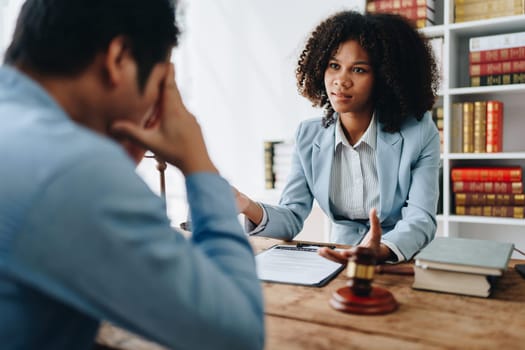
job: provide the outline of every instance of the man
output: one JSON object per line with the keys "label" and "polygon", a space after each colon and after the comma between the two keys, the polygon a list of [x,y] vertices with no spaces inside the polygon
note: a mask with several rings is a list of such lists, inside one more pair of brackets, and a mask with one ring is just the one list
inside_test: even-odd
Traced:
{"label": "man", "polygon": [[[0,169],[0,341],[1,349],[90,349],[102,318],[172,348],[209,349],[239,349],[262,348],[264,336],[262,298],[251,249],[238,222],[231,187],[218,174],[208,155],[198,123],[182,103],[169,59],[171,49],[177,44],[178,29],[175,24],[174,9],[168,0],[27,0],[22,8],[11,44],[6,53],[4,66],[0,68],[0,158],[3,163]],[[134,163],[143,153],[142,148],[149,149],[185,173],[193,227],[192,239],[187,239],[171,228],[161,199],[154,195],[134,172]]]}

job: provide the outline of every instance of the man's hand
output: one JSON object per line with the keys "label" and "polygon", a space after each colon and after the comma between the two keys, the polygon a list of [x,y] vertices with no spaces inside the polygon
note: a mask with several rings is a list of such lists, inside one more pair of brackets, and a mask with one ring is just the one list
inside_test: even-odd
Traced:
{"label": "man's hand", "polygon": [[193,115],[189,113],[184,105],[175,81],[173,64],[170,64],[165,77],[158,103],[148,122],[143,126],[139,126],[130,121],[122,120],[116,121],[112,126],[112,131],[118,134],[125,135],[150,150],[157,156],[176,166],[186,175],[197,171],[218,172],[211,161],[206,148],[200,126]]}

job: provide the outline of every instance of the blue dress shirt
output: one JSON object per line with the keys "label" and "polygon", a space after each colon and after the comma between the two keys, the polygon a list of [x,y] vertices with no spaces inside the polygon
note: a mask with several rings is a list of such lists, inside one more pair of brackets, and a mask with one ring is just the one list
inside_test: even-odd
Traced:
{"label": "blue dress shirt", "polygon": [[188,240],[170,227],[163,203],[134,172],[134,164],[118,144],[73,122],[50,96],[36,83],[15,69],[5,66],[0,68],[0,158],[2,162],[0,171],[0,348],[5,349],[90,349],[102,318],[172,348],[185,349],[261,349],[264,343],[263,306],[260,284],[256,276],[252,250],[237,220],[237,213],[231,189],[227,182],[216,174],[206,173],[194,174],[185,179],[193,224],[193,236]]}

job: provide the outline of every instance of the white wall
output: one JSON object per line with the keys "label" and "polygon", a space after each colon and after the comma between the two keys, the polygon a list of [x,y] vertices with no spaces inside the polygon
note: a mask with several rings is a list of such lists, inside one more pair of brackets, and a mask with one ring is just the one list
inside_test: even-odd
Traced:
{"label": "white wall", "polygon": [[276,139],[292,139],[300,120],[320,115],[320,111],[312,108],[307,100],[299,96],[296,89],[294,72],[298,56],[309,33],[320,20],[336,11],[346,9],[362,9],[365,1],[353,0],[248,0],[241,1],[223,0],[190,0],[182,3],[185,8],[183,41],[178,51],[182,53],[179,80],[183,95],[190,108],[201,122],[212,157],[223,175],[241,190],[258,197],[264,190],[263,140]]}
{"label": "white wall", "polygon": [[3,56],[6,49],[11,39],[20,8],[24,0],[0,0],[0,61],[3,61]]}
{"label": "white wall", "polygon": [[[269,200],[277,199],[264,191],[263,141],[273,139],[292,139],[300,120],[320,115],[320,111],[312,108],[307,100],[299,96],[296,89],[294,72],[298,56],[309,33],[322,19],[339,10],[350,9],[363,10],[365,0],[359,0],[179,0],[180,24],[184,30],[179,48],[175,52],[176,75],[185,101],[201,123],[212,158],[223,175],[236,187],[254,197]],[[168,212],[175,225],[184,220],[187,210],[183,180],[179,172],[171,167],[167,169]],[[22,0],[0,0],[0,56],[10,40]],[[159,192],[159,182],[154,160],[149,159],[140,164],[138,172],[155,192]]]}

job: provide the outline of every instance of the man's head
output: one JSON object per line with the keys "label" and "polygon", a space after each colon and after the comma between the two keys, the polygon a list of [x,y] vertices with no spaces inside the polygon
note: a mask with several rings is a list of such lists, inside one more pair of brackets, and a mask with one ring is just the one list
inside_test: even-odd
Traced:
{"label": "man's head", "polygon": [[106,51],[111,41],[117,37],[121,37],[137,64],[137,74],[139,89],[143,89],[150,74],[156,63],[166,60],[172,47],[176,45],[179,31],[175,23],[173,3],[169,0],[27,0],[24,4],[18,19],[12,42],[5,55],[5,63],[24,67],[42,76],[74,76],[80,73],[93,62],[97,54]]}

